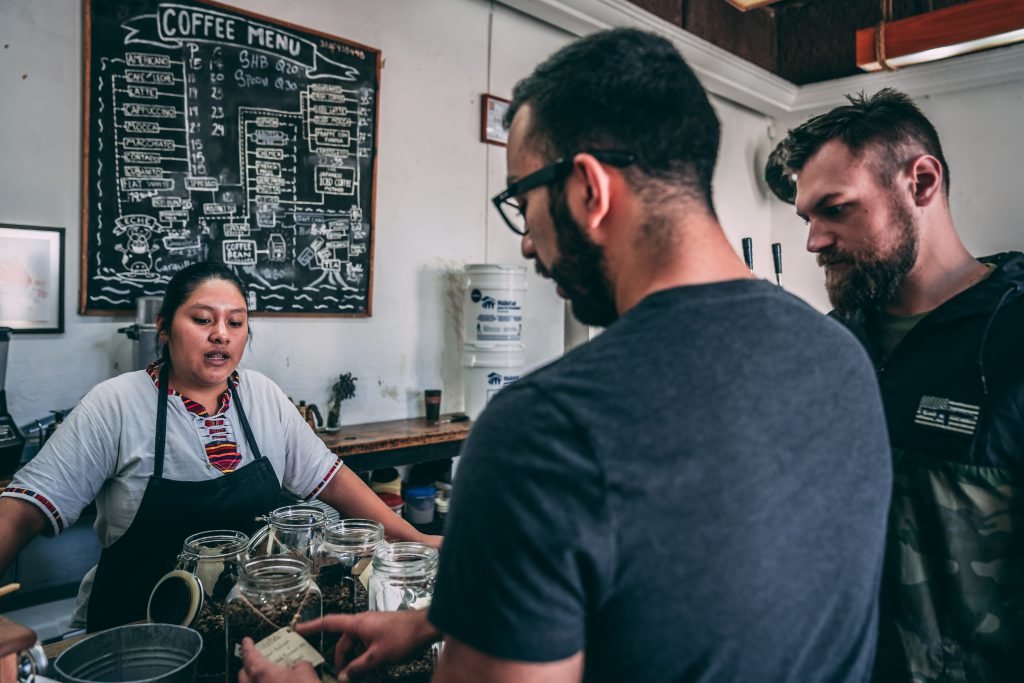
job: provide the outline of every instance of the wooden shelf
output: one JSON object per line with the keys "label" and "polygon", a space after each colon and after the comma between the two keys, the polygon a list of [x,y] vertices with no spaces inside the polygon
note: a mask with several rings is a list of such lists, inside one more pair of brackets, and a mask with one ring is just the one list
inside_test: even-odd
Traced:
{"label": "wooden shelf", "polygon": [[404,464],[410,464],[453,457],[457,455],[472,426],[470,421],[435,424],[423,418],[415,418],[345,426],[333,433],[318,433],[330,450],[342,458],[346,464],[356,470],[365,470]]}

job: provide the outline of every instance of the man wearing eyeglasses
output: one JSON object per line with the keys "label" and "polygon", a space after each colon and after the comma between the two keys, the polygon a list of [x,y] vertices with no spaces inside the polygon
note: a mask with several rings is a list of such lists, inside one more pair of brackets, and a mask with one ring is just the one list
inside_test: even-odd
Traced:
{"label": "man wearing eyeglasses", "polygon": [[[541,273],[552,278],[580,321],[608,327],[601,336],[502,391],[485,410],[466,443],[448,522],[435,594],[429,613],[335,615],[299,628],[341,630],[341,681],[442,637],[445,644],[434,681],[865,681],[870,673],[877,625],[876,604],[890,479],[883,414],[870,363],[852,335],[775,286],[751,277],[722,232],[710,201],[720,125],[702,88],[670,42],[632,29],[592,34],[555,54],[515,88],[509,112],[508,188],[493,200]],[[246,678],[263,683],[282,674],[245,646]],[[356,640],[367,647],[349,663],[347,649]]]}

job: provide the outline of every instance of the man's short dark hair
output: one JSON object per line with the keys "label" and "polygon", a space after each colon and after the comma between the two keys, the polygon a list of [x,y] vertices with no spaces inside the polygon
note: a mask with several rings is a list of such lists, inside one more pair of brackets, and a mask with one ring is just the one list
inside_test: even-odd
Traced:
{"label": "man's short dark hair", "polygon": [[632,187],[641,193],[654,184],[659,189],[646,194],[654,201],[670,198],[674,193],[699,198],[712,210],[711,181],[719,144],[720,124],[700,83],[673,45],[665,39],[636,29],[618,29],[592,34],[558,51],[516,85],[505,121],[508,126],[521,106],[528,103],[533,117],[529,138],[549,161],[587,150],[610,149],[633,153],[637,163],[623,171]]}
{"label": "man's short dark hair", "polygon": [[909,159],[923,153],[934,157],[941,163],[945,196],[949,196],[950,174],[935,128],[908,96],[891,88],[884,88],[870,98],[864,94],[846,96],[850,103],[813,118],[788,133],[771,154],[765,169],[765,180],[779,198],[789,203],[794,203],[796,188],[793,177],[821,147],[831,140],[839,140],[857,157],[869,149],[877,150],[874,160],[881,182],[887,186]]}

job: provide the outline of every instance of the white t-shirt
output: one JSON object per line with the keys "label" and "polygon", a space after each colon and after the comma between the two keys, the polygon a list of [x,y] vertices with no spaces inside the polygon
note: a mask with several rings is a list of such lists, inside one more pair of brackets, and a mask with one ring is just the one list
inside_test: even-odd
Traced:
{"label": "white t-shirt", "polygon": [[[9,486],[0,495],[24,499],[39,507],[49,519],[54,535],[74,523],[89,503],[96,500],[97,518],[94,527],[103,548],[116,542],[132,523],[154,469],[154,446],[158,390],[145,370],[126,373],[97,385],[87,394],[35,457],[17,472]],[[279,387],[267,377],[253,370],[239,370],[240,380],[237,390],[261,454],[268,459],[284,489],[303,499],[317,496],[340,469],[341,463],[307,424]],[[227,477],[209,463],[194,419],[178,396],[169,396],[163,478],[172,480],[195,481]],[[232,401],[224,415],[231,424],[242,458],[239,468],[254,460],[238,417],[236,401]],[[80,608],[87,599],[92,570],[79,591]],[[218,526],[216,520],[211,520],[211,529]]]}
{"label": "white t-shirt", "polygon": [[[103,547],[113,544],[131,525],[153,471],[157,389],[146,371],[126,373],[95,386],[79,403],[38,454],[19,471],[2,495],[25,499],[41,508],[49,519],[55,535],[74,523],[87,505],[95,499],[97,506],[96,532]],[[261,454],[269,460],[282,486],[301,499],[317,495],[338,470],[339,460],[310,428],[279,387],[263,374],[250,370],[241,370],[238,392]],[[178,396],[169,396],[163,478],[172,480],[195,481],[227,477],[209,463],[194,419]],[[224,414],[232,426],[242,458],[239,468],[254,460],[239,420],[234,400]]]}

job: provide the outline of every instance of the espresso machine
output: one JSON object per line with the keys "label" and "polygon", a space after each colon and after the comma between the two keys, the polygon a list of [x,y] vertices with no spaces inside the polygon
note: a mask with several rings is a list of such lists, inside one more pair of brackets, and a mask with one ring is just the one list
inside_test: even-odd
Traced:
{"label": "espresso machine", "polygon": [[144,369],[157,357],[157,332],[155,321],[162,302],[162,296],[141,296],[136,298],[136,318],[135,323],[127,327],[118,329],[118,332],[124,334],[134,342],[133,349],[133,361],[132,370],[139,370]]}
{"label": "espresso machine", "polygon": [[8,411],[5,386],[8,357],[8,350],[12,332],[11,328],[0,327],[0,476],[11,474],[18,469],[26,440]]}

